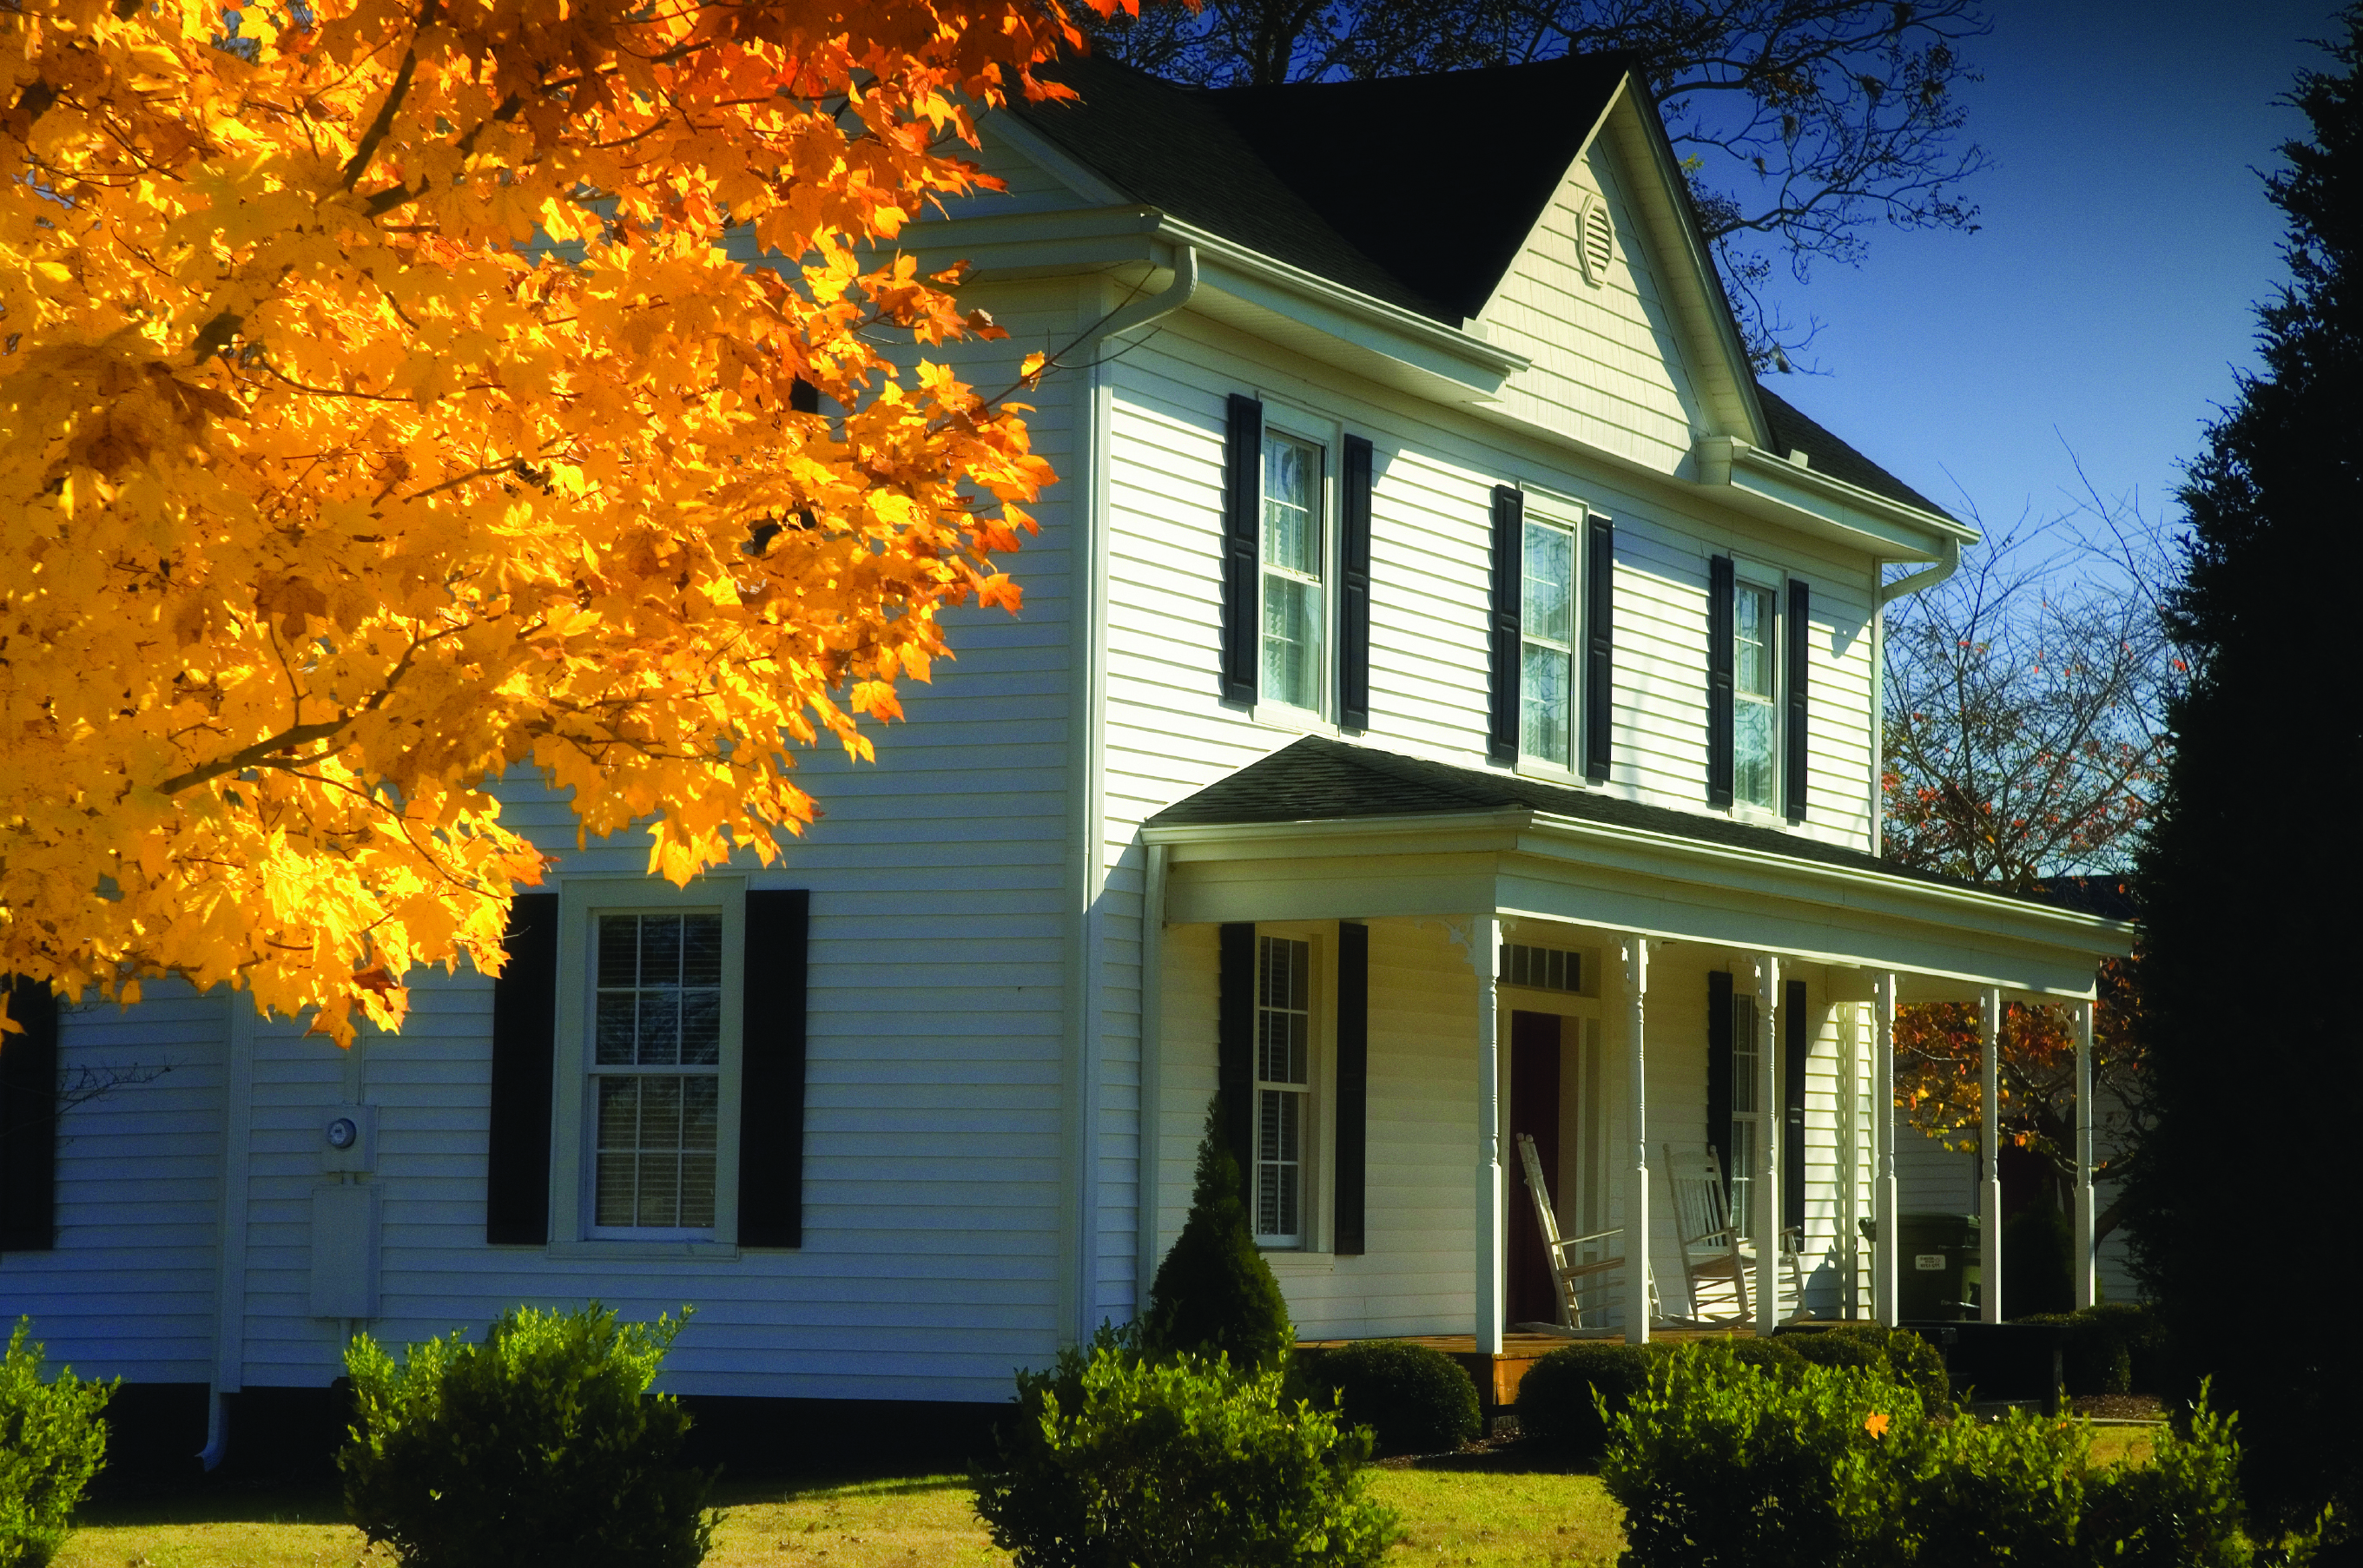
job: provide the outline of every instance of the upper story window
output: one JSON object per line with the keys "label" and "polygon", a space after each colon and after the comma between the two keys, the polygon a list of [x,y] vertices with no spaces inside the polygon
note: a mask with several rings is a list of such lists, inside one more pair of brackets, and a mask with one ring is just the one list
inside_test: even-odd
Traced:
{"label": "upper story window", "polygon": [[1261,650],[1259,698],[1312,712],[1320,711],[1326,638],[1323,449],[1312,443],[1275,432],[1265,434],[1262,454],[1261,543]]}
{"label": "upper story window", "polygon": [[1311,1085],[1311,943],[1280,936],[1259,936],[1257,966],[1255,1169],[1252,1179],[1256,1235],[1259,1244],[1277,1247],[1303,1246],[1305,1242],[1305,1183]]}
{"label": "upper story window", "polygon": [[1572,528],[1529,516],[1523,522],[1519,756],[1563,767],[1570,766],[1576,626],[1575,596],[1575,541]]}
{"label": "upper story window", "polygon": [[1741,579],[1734,583],[1732,612],[1733,641],[1733,794],[1736,802],[1769,811],[1776,806],[1779,724],[1776,671],[1777,626],[1774,589]]}

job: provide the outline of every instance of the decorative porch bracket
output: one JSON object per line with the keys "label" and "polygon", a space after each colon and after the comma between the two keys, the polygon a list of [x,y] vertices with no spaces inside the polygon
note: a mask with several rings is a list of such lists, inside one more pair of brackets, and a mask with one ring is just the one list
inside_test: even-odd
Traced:
{"label": "decorative porch bracket", "polygon": [[1875,1148],[1873,1190],[1873,1314],[1877,1320],[1892,1328],[1899,1315],[1898,1230],[1898,1199],[1893,1028],[1895,1017],[1897,984],[1894,973],[1882,971],[1873,977],[1872,1030],[1873,1108],[1870,1121]]}
{"label": "decorative porch bracket", "polygon": [[1645,1344],[1649,1339],[1651,1306],[1649,1259],[1650,1230],[1644,1029],[1648,942],[1634,935],[1621,943],[1625,1013],[1626,1128],[1631,1138],[1632,1157],[1625,1170],[1621,1219],[1625,1245],[1625,1337],[1627,1343]]}
{"label": "decorative porch bracket", "polygon": [[2079,1309],[2094,1305],[2097,1298],[2097,1256],[2095,1201],[2092,1183],[2093,1128],[2091,1066],[2095,1005],[2086,1001],[2075,1009],[2075,1152],[2076,1174],[2073,1196],[2074,1256],[2074,1301]]}
{"label": "decorative porch bracket", "polygon": [[1985,1323],[2002,1323],[2002,1223],[1999,1171],[1999,1037],[2003,1008],[2000,988],[1988,986],[1980,991],[1981,1102],[1980,1169],[1980,1234],[1981,1247],[1980,1318]]}

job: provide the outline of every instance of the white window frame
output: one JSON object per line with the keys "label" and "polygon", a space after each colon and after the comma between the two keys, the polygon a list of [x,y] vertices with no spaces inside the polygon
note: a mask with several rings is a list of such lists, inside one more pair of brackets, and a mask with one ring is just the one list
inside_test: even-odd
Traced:
{"label": "white window frame", "polygon": [[1563,759],[1540,756],[1525,750],[1525,716],[1524,655],[1527,635],[1524,598],[1524,538],[1521,542],[1519,699],[1519,748],[1514,769],[1563,783],[1585,784],[1581,769],[1582,687],[1587,611],[1585,580],[1589,507],[1582,502],[1524,487],[1524,526],[1541,525],[1566,532],[1570,542],[1570,620],[1569,668],[1565,721],[1569,754]]}
{"label": "white window frame", "polygon": [[1275,569],[1296,576],[1272,565],[1263,549],[1264,454],[1261,446],[1257,452],[1257,570],[1255,616],[1257,696],[1253,708],[1254,721],[1302,732],[1335,734],[1337,625],[1341,561],[1338,536],[1340,442],[1342,427],[1336,420],[1321,418],[1267,398],[1263,403],[1263,436],[1267,441],[1276,436],[1309,447],[1318,454],[1322,471],[1316,489],[1320,538],[1316,557],[1321,569],[1316,594],[1321,609],[1321,629],[1314,675],[1315,706],[1304,707],[1267,693],[1263,682],[1263,632],[1267,580]]}
{"label": "white window frame", "polygon": [[[1733,604],[1729,607],[1733,638],[1732,729],[1732,810],[1733,815],[1782,826],[1786,708],[1784,643],[1790,632],[1784,600],[1785,577],[1775,569],[1734,556]],[[1769,607],[1766,647],[1769,692],[1764,702],[1769,711],[1768,800],[1762,802],[1748,801],[1740,792],[1741,764],[1739,712],[1741,704],[1756,701],[1741,692],[1738,682],[1739,633],[1736,596],[1743,590],[1762,591]]]}
{"label": "white window frame", "polygon": [[[605,1257],[703,1255],[736,1256],[745,976],[746,879],[727,875],[696,878],[684,889],[647,876],[566,878],[560,885],[560,962],[555,1046],[551,1175],[551,1251]],[[718,1070],[715,1223],[711,1229],[611,1228],[595,1225],[596,1138],[591,1080],[597,1071],[593,1046],[598,980],[594,961],[597,916],[608,914],[681,914],[716,911],[722,916],[721,1058]]]}
{"label": "white window frame", "polygon": [[1249,1223],[1258,1248],[1270,1253],[1302,1254],[1326,1251],[1329,1244],[1327,1151],[1333,1144],[1334,1130],[1329,1121],[1334,1110],[1334,984],[1326,928],[1317,923],[1277,922],[1257,924],[1255,995],[1260,1024],[1263,940],[1272,938],[1302,943],[1307,947],[1308,1057],[1305,1083],[1294,1091],[1302,1095],[1299,1170],[1299,1233],[1292,1238],[1260,1231],[1261,1101],[1266,1084],[1260,1073],[1259,1035],[1249,1043],[1259,1058],[1250,1062],[1256,1100],[1250,1109],[1250,1167],[1242,1174]]}

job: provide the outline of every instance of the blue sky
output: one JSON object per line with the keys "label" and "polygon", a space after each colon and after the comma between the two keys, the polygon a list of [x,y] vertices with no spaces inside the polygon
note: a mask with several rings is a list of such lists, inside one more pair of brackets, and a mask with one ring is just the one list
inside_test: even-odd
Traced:
{"label": "blue sky", "polygon": [[1969,52],[1986,80],[1965,90],[1970,133],[1995,164],[1965,190],[1983,208],[1976,234],[1876,232],[1862,268],[1818,266],[1804,286],[1783,282],[1774,296],[1793,319],[1811,315],[1825,324],[1803,359],[1821,373],[1769,377],[1773,389],[1957,515],[1973,502],[1990,528],[2063,511],[2078,484],[2071,449],[2095,485],[2111,496],[2137,492],[2146,514],[2172,523],[2179,462],[2198,453],[2203,422],[2234,396],[2234,368],[2255,369],[2253,305],[2287,276],[2278,254],[2283,227],[2255,171],[2279,166],[2273,149],[2306,130],[2299,112],[2275,103],[2301,68],[2328,66],[2328,56],[2300,40],[2335,35],[2331,0],[2141,5],[1996,0],[1993,32]]}

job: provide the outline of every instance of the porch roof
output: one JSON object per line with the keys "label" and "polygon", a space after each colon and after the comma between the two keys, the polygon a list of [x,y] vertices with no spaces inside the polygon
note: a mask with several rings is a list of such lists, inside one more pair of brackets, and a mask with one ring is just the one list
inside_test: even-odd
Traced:
{"label": "porch roof", "polygon": [[1494,911],[1736,947],[1759,947],[1832,963],[1878,967],[2035,994],[2090,995],[2093,961],[2130,951],[2131,924],[1895,866],[1863,852],[1800,835],[1503,773],[1459,767],[1320,737],[1305,737],[1153,815],[1143,826],[1147,842],[1168,846],[1174,863],[1165,912],[1171,921],[1301,919]]}

